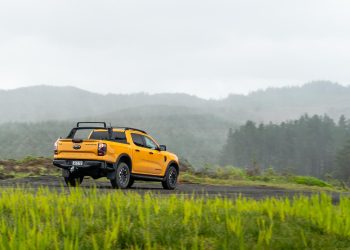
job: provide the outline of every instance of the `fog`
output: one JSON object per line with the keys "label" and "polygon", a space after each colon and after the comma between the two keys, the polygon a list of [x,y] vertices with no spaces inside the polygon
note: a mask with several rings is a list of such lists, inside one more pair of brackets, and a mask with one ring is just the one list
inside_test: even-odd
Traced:
{"label": "fog", "polygon": [[207,98],[216,98],[225,97],[229,93],[247,93],[253,90],[274,86],[300,85],[311,80],[331,80],[345,85],[350,82],[350,72],[348,68],[350,61],[350,34],[348,30],[350,22],[349,8],[350,2],[346,1],[221,1],[201,1],[197,0],[183,1],[81,1],[37,1],[13,0],[15,1],[0,1],[0,89],[7,89],[40,84],[61,86],[70,85],[100,93],[171,92],[183,92]]}

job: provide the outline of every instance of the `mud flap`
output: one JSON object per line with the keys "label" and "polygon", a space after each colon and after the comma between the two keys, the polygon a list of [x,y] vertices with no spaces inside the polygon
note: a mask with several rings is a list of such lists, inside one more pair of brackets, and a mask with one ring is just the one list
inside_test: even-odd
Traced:
{"label": "mud flap", "polygon": [[116,171],[111,171],[113,172],[109,172],[107,175],[107,178],[111,180],[115,179],[116,177]]}

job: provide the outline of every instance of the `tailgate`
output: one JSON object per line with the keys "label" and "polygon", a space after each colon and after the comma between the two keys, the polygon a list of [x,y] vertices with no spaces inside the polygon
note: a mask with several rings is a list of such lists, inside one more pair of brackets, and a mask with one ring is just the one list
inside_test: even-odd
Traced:
{"label": "tailgate", "polygon": [[98,155],[98,146],[99,140],[82,140],[74,142],[73,141],[72,139],[60,139],[58,142],[58,152],[56,156],[57,158],[66,159],[96,159]]}

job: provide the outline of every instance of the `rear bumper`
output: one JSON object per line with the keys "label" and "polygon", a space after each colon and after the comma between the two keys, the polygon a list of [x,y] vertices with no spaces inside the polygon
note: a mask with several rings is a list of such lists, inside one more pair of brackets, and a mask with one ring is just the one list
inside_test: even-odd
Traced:
{"label": "rear bumper", "polygon": [[82,160],[84,164],[80,166],[76,166],[72,165],[73,160],[67,159],[56,159],[54,160],[53,161],[53,165],[57,167],[67,171],[71,173],[79,173],[77,172],[88,174],[92,174],[96,173],[96,171],[109,173],[107,172],[112,172],[115,170],[112,165],[108,164],[104,161],[100,161]]}

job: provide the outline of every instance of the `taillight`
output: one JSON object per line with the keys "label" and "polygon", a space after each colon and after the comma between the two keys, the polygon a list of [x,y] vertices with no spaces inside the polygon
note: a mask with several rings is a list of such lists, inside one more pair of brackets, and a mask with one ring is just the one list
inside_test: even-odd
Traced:
{"label": "taillight", "polygon": [[58,139],[54,144],[54,154],[57,155],[58,153]]}
{"label": "taillight", "polygon": [[107,145],[104,143],[99,143],[98,146],[98,156],[104,156],[106,154],[107,150]]}

